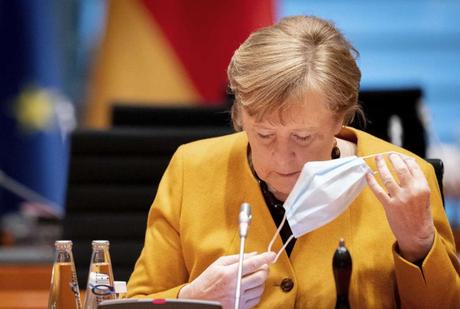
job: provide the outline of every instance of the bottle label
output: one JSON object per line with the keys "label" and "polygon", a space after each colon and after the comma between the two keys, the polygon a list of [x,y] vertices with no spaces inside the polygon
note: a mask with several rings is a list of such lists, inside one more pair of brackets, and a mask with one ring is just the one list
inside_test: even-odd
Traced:
{"label": "bottle label", "polygon": [[91,272],[90,275],[90,283],[94,285],[106,285],[110,284],[109,277],[108,275],[103,273]]}
{"label": "bottle label", "polygon": [[[110,279],[109,275],[103,273],[91,272],[89,278],[89,288],[91,289],[92,293],[96,295],[101,297],[110,295],[114,293],[114,289],[110,284]],[[98,297],[98,301],[100,301],[99,299]]]}

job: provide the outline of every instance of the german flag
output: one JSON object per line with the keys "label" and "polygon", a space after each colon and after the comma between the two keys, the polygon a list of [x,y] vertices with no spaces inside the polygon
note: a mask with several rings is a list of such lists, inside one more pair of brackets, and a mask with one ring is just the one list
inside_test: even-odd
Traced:
{"label": "german flag", "polygon": [[196,103],[211,104],[218,104],[224,100],[227,81],[226,68],[234,51],[247,37],[253,30],[272,24],[274,17],[274,7],[273,0],[239,0],[227,1],[205,0],[137,0],[123,1],[109,1],[106,29],[95,64],[89,94],[85,124],[92,127],[103,127],[109,124],[110,105],[114,102],[120,102],[136,104],[192,104]]}

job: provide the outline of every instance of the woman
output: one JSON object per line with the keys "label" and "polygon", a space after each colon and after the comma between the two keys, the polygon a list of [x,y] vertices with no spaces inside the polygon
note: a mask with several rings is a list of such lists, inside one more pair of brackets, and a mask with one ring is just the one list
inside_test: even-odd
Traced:
{"label": "woman", "polygon": [[[331,24],[317,17],[288,17],[275,25],[256,31],[235,52],[228,69],[230,84],[236,98],[232,113],[235,128],[243,131],[232,135],[200,141],[181,146],[173,157],[163,177],[149,215],[145,245],[128,285],[128,297],[179,298],[218,300],[227,308],[233,308],[239,244],[237,217],[242,201],[252,204],[253,219],[246,245],[247,252],[254,252],[245,257],[241,307],[248,308],[258,305],[262,308],[332,308],[335,303],[335,288],[331,264],[331,258],[340,238],[344,238],[354,260],[349,295],[352,308],[458,308],[460,303],[460,269],[450,228],[443,209],[439,190],[432,167],[416,155],[360,131],[345,126],[359,110],[357,102],[360,78],[352,47]],[[371,172],[366,177],[369,184],[338,218],[289,244],[275,264],[273,252],[264,253],[284,214],[282,205],[294,186],[305,163],[355,155],[360,156],[391,151],[400,153],[388,155],[387,163],[382,155],[368,161],[369,167],[378,173],[377,179]],[[286,223],[272,248],[279,250],[292,232]]]}

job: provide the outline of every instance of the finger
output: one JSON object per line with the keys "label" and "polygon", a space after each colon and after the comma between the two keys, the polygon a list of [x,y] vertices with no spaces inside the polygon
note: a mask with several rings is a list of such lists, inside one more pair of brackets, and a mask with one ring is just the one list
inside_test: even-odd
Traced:
{"label": "finger", "polygon": [[245,299],[246,302],[251,300],[254,299],[260,299],[264,291],[264,285],[260,285],[256,287],[248,290],[245,290],[243,295],[242,298]]}
{"label": "finger", "polygon": [[254,298],[256,299],[252,299],[244,303],[243,307],[244,309],[249,308],[247,309],[255,307],[260,302],[260,298]]}
{"label": "finger", "polygon": [[367,174],[366,175],[366,179],[368,183],[370,188],[373,192],[377,198],[383,205],[387,205],[390,201],[390,198],[387,193],[379,184],[375,178],[373,174],[369,173]]}
{"label": "finger", "polygon": [[[234,255],[223,256],[219,258],[214,262],[218,265],[227,266],[234,264],[237,264],[239,261],[239,254],[234,254],[236,255]],[[244,255],[244,259],[247,259],[253,256],[257,256],[257,252],[252,252],[250,253],[245,253]]]}
{"label": "finger", "polygon": [[248,274],[252,273],[256,271],[264,265],[268,264],[272,262],[276,256],[274,252],[264,252],[264,253],[254,256],[249,257],[249,258],[244,260],[243,265],[242,275],[244,276]]}
{"label": "finger", "polygon": [[257,305],[260,301],[264,290],[262,286],[261,288],[255,289],[252,291],[250,292],[254,294],[252,296],[248,295],[245,293],[241,300],[242,306],[243,304],[242,308],[252,308]]}
{"label": "finger", "polygon": [[379,171],[382,182],[384,186],[387,190],[390,195],[391,196],[395,196],[398,190],[399,190],[399,186],[395,181],[388,168],[382,155],[378,155],[375,159],[377,167]]}
{"label": "finger", "polygon": [[395,153],[391,153],[389,156],[391,162],[394,167],[395,170],[399,180],[401,186],[405,186],[409,183],[412,178],[412,174],[404,160],[399,154]]}
{"label": "finger", "polygon": [[262,285],[263,286],[268,276],[268,266],[269,265],[265,264],[259,268],[259,270],[248,275],[243,276],[241,284],[243,290],[248,290]]}
{"label": "finger", "polygon": [[414,158],[410,157],[407,156],[404,160],[404,161],[408,167],[413,176],[417,179],[426,179],[425,175],[420,167]]}

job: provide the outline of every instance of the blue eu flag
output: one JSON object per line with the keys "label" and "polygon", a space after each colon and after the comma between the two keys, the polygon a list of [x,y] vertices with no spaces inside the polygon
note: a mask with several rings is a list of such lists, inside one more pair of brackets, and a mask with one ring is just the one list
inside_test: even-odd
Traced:
{"label": "blue eu flag", "polygon": [[67,102],[61,93],[62,83],[59,47],[57,33],[56,16],[53,12],[53,0],[22,0],[8,1],[0,0],[0,38],[1,42],[0,53],[0,172],[45,198],[40,200],[33,200],[33,198],[21,197],[2,186],[0,176],[0,217],[8,212],[17,211],[22,203],[34,204],[58,216],[62,216],[66,181],[66,170],[68,154],[66,138],[61,125],[59,112]]}

